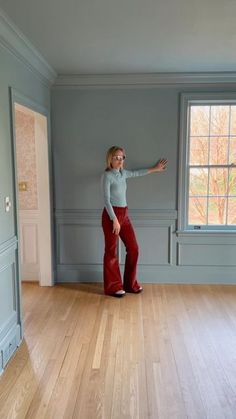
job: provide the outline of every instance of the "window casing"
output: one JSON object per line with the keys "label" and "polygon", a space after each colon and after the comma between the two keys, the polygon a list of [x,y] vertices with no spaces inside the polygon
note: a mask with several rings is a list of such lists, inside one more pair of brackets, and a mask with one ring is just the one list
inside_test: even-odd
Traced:
{"label": "window casing", "polygon": [[178,205],[179,215],[178,231],[236,231],[236,93],[232,94],[182,94],[181,99],[181,104],[179,170],[179,201]]}

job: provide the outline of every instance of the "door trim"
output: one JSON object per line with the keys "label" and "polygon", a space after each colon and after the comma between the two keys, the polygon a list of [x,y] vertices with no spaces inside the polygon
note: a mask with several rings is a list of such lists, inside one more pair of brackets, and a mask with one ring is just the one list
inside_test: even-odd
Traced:
{"label": "door trim", "polygon": [[26,96],[14,88],[10,87],[9,89],[10,97],[11,125],[12,149],[13,172],[14,185],[13,189],[15,205],[13,206],[14,216],[15,229],[17,237],[18,244],[17,249],[17,274],[19,278],[21,277],[20,260],[19,237],[20,230],[19,217],[19,204],[17,187],[18,183],[17,174],[16,147],[15,118],[15,103],[19,104],[28,108],[37,113],[44,115],[47,119],[47,135],[48,157],[49,183],[49,200],[50,212],[51,258],[51,279],[46,282],[42,281],[44,286],[53,286],[55,283],[55,269],[54,240],[54,230],[53,203],[53,193],[52,182],[53,178],[52,173],[52,158],[51,135],[50,110],[36,102],[35,100]]}

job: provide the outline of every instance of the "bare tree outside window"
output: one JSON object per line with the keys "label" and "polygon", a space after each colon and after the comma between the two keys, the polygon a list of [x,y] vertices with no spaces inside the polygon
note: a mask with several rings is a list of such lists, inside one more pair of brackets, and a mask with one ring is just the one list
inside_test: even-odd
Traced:
{"label": "bare tree outside window", "polygon": [[188,182],[189,188],[188,225],[236,225],[236,105],[190,105],[189,150]]}

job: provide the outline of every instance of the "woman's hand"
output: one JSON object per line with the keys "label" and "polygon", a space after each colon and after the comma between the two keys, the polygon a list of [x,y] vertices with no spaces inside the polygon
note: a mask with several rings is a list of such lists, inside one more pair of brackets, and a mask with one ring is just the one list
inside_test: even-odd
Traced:
{"label": "woman's hand", "polygon": [[168,160],[163,158],[159,160],[150,170],[150,172],[154,173],[155,172],[161,172],[165,170],[167,166]]}
{"label": "woman's hand", "polygon": [[114,234],[119,235],[120,229],[120,225],[117,218],[116,217],[113,221],[113,233],[116,233]]}

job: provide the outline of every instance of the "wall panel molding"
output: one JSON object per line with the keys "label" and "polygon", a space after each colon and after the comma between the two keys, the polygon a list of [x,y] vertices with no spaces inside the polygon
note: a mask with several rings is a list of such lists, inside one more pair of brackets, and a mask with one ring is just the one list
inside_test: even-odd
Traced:
{"label": "wall panel molding", "polygon": [[[134,221],[133,225],[134,224],[139,245],[141,249],[139,260],[139,266],[170,266],[175,264],[175,254],[173,251],[173,242],[174,238],[173,233],[175,228],[175,224],[171,220],[167,223],[166,221],[160,220],[160,222],[142,223]],[[125,264],[125,249],[124,244],[120,242],[120,260],[121,264]]]}
{"label": "wall panel molding", "polygon": [[236,267],[236,261],[235,257],[236,251],[236,244],[230,243],[178,243],[177,248],[177,262],[178,266],[195,266],[224,267],[228,268],[232,267]]}
{"label": "wall panel molding", "polygon": [[6,241],[0,244],[0,258],[3,254],[4,256],[4,253],[9,252],[15,251],[15,250],[17,247],[18,241],[16,236],[14,236],[12,237]]}
{"label": "wall panel molding", "polygon": [[19,286],[17,274],[16,250],[17,246],[17,241],[15,237],[13,237],[3,244],[1,245],[0,260],[0,281],[1,289],[0,322],[0,376],[6,364],[21,341],[22,333],[21,318],[19,310]]}
{"label": "wall panel molding", "polygon": [[[0,325],[0,341],[3,339],[7,331],[17,323],[17,304],[16,283],[16,279],[15,270],[16,272],[15,264],[14,260],[10,260],[8,263],[1,267],[0,268],[0,273],[5,272],[7,275],[8,270],[11,284],[12,293],[11,297],[11,301],[8,301],[8,304],[12,306],[12,312],[9,314],[4,323]],[[6,300],[6,295],[5,298]]]}
{"label": "wall panel molding", "polygon": [[[104,248],[104,240],[101,225],[101,210],[58,210],[55,212],[56,226],[56,251],[57,281],[64,277],[66,281],[82,280],[84,281],[101,280]],[[137,237],[140,233],[145,240],[138,238],[139,244],[143,249],[141,253],[143,260],[140,260],[139,266],[158,266],[162,265],[168,267],[175,264],[175,243],[174,245],[177,212],[174,210],[129,210],[129,215],[135,227]],[[119,240],[118,253],[122,270],[125,257],[123,244]],[[151,241],[152,254],[144,251],[149,248],[144,244]]]}
{"label": "wall panel molding", "polygon": [[[141,250],[138,267],[138,277],[142,283],[193,283],[200,284],[209,283],[236,284],[235,265],[236,241],[235,236],[217,235],[217,237],[213,234],[178,237],[176,230],[177,210],[128,210],[135,228]],[[103,282],[103,235],[101,225],[101,210],[72,210],[56,210],[55,215],[57,257],[56,255],[57,282]],[[121,242],[118,247],[121,273],[124,269],[125,251]],[[91,257],[88,257],[87,251],[92,249]],[[221,262],[226,255],[226,262]]]}

